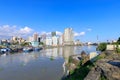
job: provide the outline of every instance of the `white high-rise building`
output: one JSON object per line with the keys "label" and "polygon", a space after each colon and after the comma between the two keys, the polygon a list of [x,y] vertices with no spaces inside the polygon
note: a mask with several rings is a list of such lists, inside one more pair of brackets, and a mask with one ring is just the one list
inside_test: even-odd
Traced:
{"label": "white high-rise building", "polygon": [[46,43],[46,36],[47,38],[46,34],[42,34],[41,36],[40,34],[41,39],[41,43],[42,41],[45,45]]}
{"label": "white high-rise building", "polygon": [[33,39],[34,41],[38,41],[38,34],[36,33],[33,34]]}
{"label": "white high-rise building", "polygon": [[52,46],[52,38],[50,37],[46,37],[46,45],[48,46]]}
{"label": "white high-rise building", "polygon": [[74,39],[73,29],[71,28],[66,28],[64,32],[64,45],[73,45],[74,44],[74,40],[73,37]]}
{"label": "white high-rise building", "polygon": [[53,46],[57,46],[58,44],[58,37],[57,36],[53,36],[52,39],[52,44]]}
{"label": "white high-rise building", "polygon": [[62,46],[63,44],[63,35],[59,37],[59,45]]}
{"label": "white high-rise building", "polygon": [[33,41],[33,37],[31,36],[28,37],[28,42],[32,42]]}

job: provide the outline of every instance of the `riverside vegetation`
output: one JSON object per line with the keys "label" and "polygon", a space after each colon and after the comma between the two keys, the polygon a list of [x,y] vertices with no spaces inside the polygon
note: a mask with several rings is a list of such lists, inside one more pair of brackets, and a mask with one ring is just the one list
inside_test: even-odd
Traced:
{"label": "riverside vegetation", "polygon": [[[76,61],[70,56],[68,66],[71,67],[71,63],[76,65],[77,66],[71,69],[67,68],[70,70],[69,75],[68,75],[62,80],[120,80],[120,50],[118,46],[117,47],[115,51],[106,51],[106,47],[107,43],[101,43],[98,47],[97,49],[101,51],[101,55],[100,53],[96,58],[95,56],[94,61],[90,61],[88,57],[87,58],[87,54],[86,57],[84,52],[84,57],[83,55],[82,57],[83,54],[81,53],[82,54],[81,56],[81,60],[80,58],[79,63],[78,61],[74,62]],[[120,44],[120,37],[116,43],[112,43],[116,45]]]}
{"label": "riverside vegetation", "polygon": [[70,72],[68,76],[63,79],[64,80],[119,80],[120,78],[120,53],[115,53],[107,51],[106,51],[104,52],[103,52],[95,58],[93,62],[92,62],[89,60],[84,63],[85,60],[81,60],[77,66],[74,70],[70,70]]}

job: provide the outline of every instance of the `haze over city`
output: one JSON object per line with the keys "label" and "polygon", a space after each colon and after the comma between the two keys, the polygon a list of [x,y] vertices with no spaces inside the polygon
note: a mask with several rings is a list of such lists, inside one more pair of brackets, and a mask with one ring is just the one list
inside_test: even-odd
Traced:
{"label": "haze over city", "polygon": [[87,0],[81,0],[77,1],[71,0],[46,0],[0,0],[0,38],[6,38],[17,35],[24,37],[26,37],[33,34],[34,32],[38,32],[40,34],[44,33],[48,34],[53,31],[56,31],[58,35],[61,35],[64,31],[64,29],[69,27],[72,28],[73,28],[75,39],[80,39],[80,41],[85,42],[89,41],[94,42],[98,41],[97,40],[97,35],[99,39],[99,41],[115,40],[117,39],[119,35],[120,25],[119,20],[120,22],[120,1],[118,0],[91,0],[93,1]]}

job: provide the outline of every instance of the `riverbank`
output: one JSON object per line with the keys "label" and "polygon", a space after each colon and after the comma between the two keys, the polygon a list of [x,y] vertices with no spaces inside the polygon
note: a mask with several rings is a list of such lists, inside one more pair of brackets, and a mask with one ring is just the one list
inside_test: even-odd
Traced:
{"label": "riverbank", "polygon": [[93,62],[92,63],[89,59],[88,61],[81,65],[81,63],[83,63],[83,60],[80,60],[76,68],[77,69],[71,70],[70,71],[70,72],[68,76],[63,79],[64,80],[119,80],[120,78],[120,53],[116,53],[112,51],[113,52],[109,51],[104,51],[106,52],[103,52],[95,58]]}
{"label": "riverbank", "polygon": [[11,46],[9,47],[4,47],[0,48],[0,55],[5,54],[12,54],[17,53],[28,52],[35,51],[39,51],[44,48],[40,47],[36,47],[28,46]]}

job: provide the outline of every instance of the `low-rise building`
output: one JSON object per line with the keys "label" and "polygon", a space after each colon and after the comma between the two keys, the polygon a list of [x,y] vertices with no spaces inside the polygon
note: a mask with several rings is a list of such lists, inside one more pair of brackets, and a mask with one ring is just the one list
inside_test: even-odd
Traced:
{"label": "low-rise building", "polygon": [[88,45],[94,44],[91,42],[87,42],[87,46]]}
{"label": "low-rise building", "polygon": [[32,41],[31,44],[33,47],[38,47],[39,46],[39,42],[37,41]]}
{"label": "low-rise building", "polygon": [[76,45],[81,45],[81,44],[80,40],[77,40],[73,43]]}

